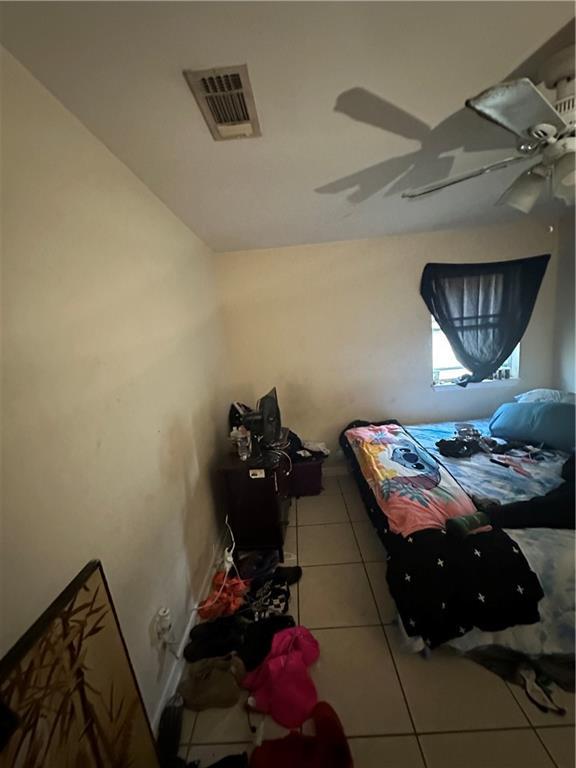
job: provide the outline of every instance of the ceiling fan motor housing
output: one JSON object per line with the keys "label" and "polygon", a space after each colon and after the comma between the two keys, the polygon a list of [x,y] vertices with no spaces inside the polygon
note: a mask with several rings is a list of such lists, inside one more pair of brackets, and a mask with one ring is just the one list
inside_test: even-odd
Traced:
{"label": "ceiling fan motor housing", "polygon": [[559,114],[568,122],[574,125],[576,121],[575,79],[563,80],[558,83],[556,89],[557,99],[555,107]]}
{"label": "ceiling fan motor housing", "polygon": [[529,131],[532,136],[540,141],[549,142],[553,141],[558,132],[556,127],[552,125],[545,123],[541,123],[529,129]]}
{"label": "ceiling fan motor housing", "polygon": [[552,56],[542,68],[540,73],[541,79],[548,89],[555,89],[556,93],[555,108],[565,121],[573,127],[576,125],[575,74],[575,46],[568,46]]}

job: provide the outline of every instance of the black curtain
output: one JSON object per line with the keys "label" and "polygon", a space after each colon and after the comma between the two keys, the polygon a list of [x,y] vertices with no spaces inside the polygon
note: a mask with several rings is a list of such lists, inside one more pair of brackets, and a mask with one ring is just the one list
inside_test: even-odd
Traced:
{"label": "black curtain", "polygon": [[490,376],[506,361],[521,339],[529,322],[550,255],[544,255],[511,261],[463,264],[428,263],[422,274],[420,292],[429,310],[448,339],[457,359],[472,374],[461,377],[458,382],[461,386],[480,381]]}

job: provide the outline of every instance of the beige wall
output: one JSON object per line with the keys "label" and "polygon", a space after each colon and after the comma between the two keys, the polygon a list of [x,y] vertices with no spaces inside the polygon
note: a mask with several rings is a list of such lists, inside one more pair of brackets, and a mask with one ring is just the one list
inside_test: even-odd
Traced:
{"label": "beige wall", "polygon": [[102,559],[148,708],[156,707],[172,658],[160,660],[150,643],[149,624],[159,605],[170,606],[181,630],[188,598],[196,597],[211,561],[217,528],[207,472],[215,455],[215,435],[224,428],[225,409],[218,394],[218,367],[222,346],[217,318],[212,254],[157,198],[8,54],[3,59],[3,387],[3,494],[2,589],[0,655],[30,624],[89,558]]}
{"label": "beige wall", "polygon": [[[197,594],[211,561],[218,528],[209,480],[224,422],[228,394],[250,401],[277,384],[285,422],[304,437],[328,440],[334,449],[338,432],[349,419],[397,417],[407,422],[486,415],[519,389],[552,384],[555,260],[551,262],[529,330],[522,344],[521,383],[517,388],[473,388],[436,393],[431,390],[431,345],[429,317],[417,291],[425,262],[511,258],[554,250],[556,237],[534,218],[505,227],[227,254],[215,257],[129,171],[9,55],[3,57],[2,189],[4,213],[2,247],[3,350],[2,433],[3,440],[0,653],[7,649],[90,557],[102,558],[149,711],[155,710],[171,663],[159,658],[149,639],[150,621],[159,605],[169,605],[181,629],[188,604]],[[220,324],[221,310],[231,351],[225,361]],[[214,259],[220,284],[214,281]]]}
{"label": "beige wall", "polygon": [[551,259],[529,328],[521,345],[521,381],[517,386],[479,385],[436,392],[431,387],[431,340],[430,317],[418,292],[422,269],[428,261],[479,261],[521,257],[555,250],[556,234],[548,231],[547,223],[528,217],[510,226],[392,237],[373,240],[229,253],[217,257],[226,329],[232,352],[230,370],[237,397],[250,402],[276,384],[284,422],[304,438],[326,440],[334,450],[340,429],[353,418],[381,419],[395,417],[407,423],[487,416],[519,390],[551,385],[556,259]]}
{"label": "beige wall", "polygon": [[574,208],[564,214],[559,222],[558,235],[558,273],[556,307],[556,334],[555,347],[556,351],[555,384],[560,389],[572,392],[576,391],[575,348],[575,226]]}

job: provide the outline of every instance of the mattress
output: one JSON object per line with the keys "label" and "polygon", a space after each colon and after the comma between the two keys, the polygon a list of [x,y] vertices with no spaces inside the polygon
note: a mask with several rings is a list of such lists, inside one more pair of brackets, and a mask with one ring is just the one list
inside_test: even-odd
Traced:
{"label": "mattress", "polygon": [[[544,595],[539,604],[540,621],[532,624],[522,624],[492,632],[472,628],[461,637],[450,639],[447,643],[464,652],[482,646],[495,644],[531,655],[574,652],[574,554],[575,538],[574,531],[541,528],[506,530],[506,534],[518,545],[533,572],[538,576]],[[468,494],[499,499],[503,503],[529,499],[554,489],[562,483],[561,469],[568,455],[558,451],[546,451],[543,461],[522,465],[528,468],[528,474],[519,474],[512,469],[492,463],[486,454],[478,454],[466,459],[453,459],[441,456],[436,447],[437,440],[454,437],[455,422],[420,424],[406,427],[409,434],[448,470]],[[363,478],[356,477],[370,517],[383,541],[389,536],[389,523]],[[421,650],[425,645],[421,638],[404,636],[413,650]],[[484,434],[489,434],[488,419],[470,422]],[[347,455],[351,459],[351,451],[347,451],[343,432],[341,441]],[[366,423],[356,422],[350,427]]]}
{"label": "mattress", "polygon": [[[512,627],[495,633],[489,633],[474,629],[461,638],[451,640],[448,644],[465,652],[481,646],[495,644],[531,655],[559,653],[574,653],[575,603],[575,577],[574,554],[576,541],[574,531],[542,528],[507,529],[506,533],[519,545],[531,568],[539,578],[545,595],[539,604],[541,620],[538,624]],[[440,456],[435,444],[439,440],[454,437],[455,422],[407,426],[408,432],[434,456],[438,458],[469,494],[497,498],[503,503],[525,500],[545,494],[562,484],[561,469],[568,456],[561,451],[547,451],[544,461],[529,465],[530,478],[520,475],[510,469],[493,464],[485,454],[477,454],[467,459],[455,459]],[[489,434],[488,420],[477,420],[470,422],[484,434]],[[416,651],[423,646],[423,642],[407,638]]]}

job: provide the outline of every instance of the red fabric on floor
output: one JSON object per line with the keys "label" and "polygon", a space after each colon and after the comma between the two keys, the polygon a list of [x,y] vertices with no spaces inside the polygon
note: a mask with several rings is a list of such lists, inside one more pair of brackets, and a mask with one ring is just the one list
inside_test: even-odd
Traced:
{"label": "red fabric on floor", "polygon": [[307,736],[294,732],[281,739],[266,741],[251,754],[250,768],[353,768],[353,762],[349,747],[339,719],[332,707],[325,702],[318,702],[312,713],[312,718],[315,724],[316,736]]}
{"label": "red fabric on floor", "polygon": [[244,602],[244,596],[249,588],[249,582],[235,577],[229,579],[225,571],[218,571],[214,576],[212,584],[212,590],[209,596],[200,605],[198,611],[199,616],[205,620],[212,620],[218,617],[232,615],[241,607]]}

